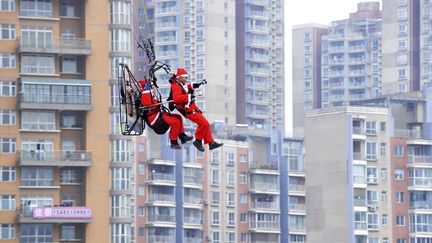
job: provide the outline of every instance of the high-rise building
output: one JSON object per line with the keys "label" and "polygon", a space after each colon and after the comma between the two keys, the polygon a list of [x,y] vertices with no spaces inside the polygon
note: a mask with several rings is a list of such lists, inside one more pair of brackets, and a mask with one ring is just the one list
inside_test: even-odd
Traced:
{"label": "high-rise building", "polygon": [[292,65],[293,71],[293,88],[292,92],[293,100],[293,115],[293,133],[294,137],[303,137],[303,132],[304,116],[305,112],[322,107],[321,106],[321,84],[322,80],[321,75],[321,57],[322,35],[326,34],[329,26],[313,24],[308,24],[304,25],[298,25],[294,27],[292,36],[293,40],[292,53],[292,59],[295,60]]}
{"label": "high-rise building", "polygon": [[115,76],[117,63],[130,61],[130,26],[129,3],[113,1],[102,4],[98,1],[57,1],[5,0],[0,7],[0,24],[1,28],[0,45],[1,60],[0,97],[0,111],[2,118],[0,125],[0,192],[2,201],[0,222],[1,226],[0,239],[10,242],[57,242],[61,241],[110,242],[132,241],[132,227],[133,215],[128,206],[133,203],[131,193],[133,157],[131,140],[120,138],[115,134],[115,118],[110,125],[110,110],[116,99],[114,93],[107,97]]}
{"label": "high-rise building", "polygon": [[[420,89],[420,64],[419,47],[420,43],[428,43],[427,38],[420,39],[420,18],[423,24],[427,22],[427,8],[424,9],[420,8],[420,0],[409,1],[405,0],[392,1],[390,0],[383,0],[382,23],[382,50],[381,54],[382,62],[382,93],[384,94],[400,92],[415,91]],[[422,30],[427,30],[421,36],[430,35],[430,28],[428,32],[427,24],[423,25]],[[428,2],[422,0],[423,7]]]}
{"label": "high-rise building", "polygon": [[[305,155],[307,200],[306,202],[308,242],[411,242],[416,243],[432,241],[432,237],[424,233],[430,228],[429,218],[432,208],[428,202],[430,194],[426,189],[432,179],[428,176],[432,142],[431,103],[431,85],[425,85],[422,92],[390,95],[368,100],[356,102],[356,106],[317,110],[307,114],[305,125],[305,148],[310,152]],[[334,234],[335,231],[344,232],[343,234]]]}
{"label": "high-rise building", "polygon": [[237,66],[236,77],[237,123],[247,124],[257,126],[265,126],[275,128],[283,129],[284,125],[284,62],[283,55],[284,51],[283,30],[283,1],[279,0],[246,0],[242,1],[236,1],[236,62]]}

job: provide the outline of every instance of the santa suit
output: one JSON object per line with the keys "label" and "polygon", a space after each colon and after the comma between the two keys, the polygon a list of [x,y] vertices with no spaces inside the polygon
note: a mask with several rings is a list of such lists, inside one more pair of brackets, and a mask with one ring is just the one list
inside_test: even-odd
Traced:
{"label": "santa suit", "polygon": [[149,123],[152,127],[156,125],[159,120],[160,116],[162,116],[165,122],[170,125],[169,140],[178,140],[178,135],[184,133],[184,128],[182,118],[179,114],[169,114],[161,111],[160,106],[157,99],[153,96],[150,90],[143,90],[141,97],[141,104],[146,108],[150,110],[146,113],[147,119]]}
{"label": "santa suit", "polygon": [[171,89],[173,101],[177,110],[179,110],[185,117],[198,125],[198,126],[195,132],[195,138],[198,140],[204,140],[204,144],[206,144],[214,142],[210,128],[210,124],[202,114],[202,113],[196,104],[194,99],[191,97],[194,90],[192,85],[189,83],[184,85],[176,80],[171,80]]}

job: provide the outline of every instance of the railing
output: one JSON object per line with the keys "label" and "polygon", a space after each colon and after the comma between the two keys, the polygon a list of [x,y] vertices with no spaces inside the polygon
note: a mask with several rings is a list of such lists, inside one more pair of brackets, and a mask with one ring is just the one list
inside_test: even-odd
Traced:
{"label": "railing", "polygon": [[353,159],[356,160],[363,160],[363,157],[361,152],[353,152]]}
{"label": "railing", "polygon": [[279,230],[280,226],[279,222],[261,222],[251,221],[250,226],[252,228],[260,229],[264,229]]}
{"label": "railing", "polygon": [[162,235],[148,235],[148,241],[149,243],[153,243],[170,242],[175,242],[175,237],[172,235],[166,235],[168,236]]}
{"label": "railing", "polygon": [[366,230],[367,228],[367,223],[365,222],[354,222],[354,229],[357,230]]}
{"label": "railing", "polygon": [[306,210],[305,204],[289,204],[289,210],[302,211]]}
{"label": "railing", "polygon": [[36,151],[20,151],[18,155],[18,159],[22,161],[34,160],[43,161],[88,161],[92,160],[92,154],[91,152],[83,151],[65,151],[61,150],[53,151],[40,151],[34,150]]}
{"label": "railing", "polygon": [[167,194],[155,193],[150,193],[150,201],[159,201],[174,202],[174,200],[175,202],[174,195]]}
{"label": "railing", "polygon": [[151,172],[150,175],[150,180],[160,180],[169,181],[173,181],[175,180],[175,176],[172,174],[156,172]]}
{"label": "railing", "polygon": [[430,155],[409,155],[408,158],[408,163],[422,163],[431,164],[432,166],[432,156]]}
{"label": "railing", "polygon": [[354,199],[354,206],[361,207],[365,207],[366,205],[366,199],[364,198],[360,198],[362,199]]}
{"label": "railing", "polygon": [[[204,241],[200,238],[192,237],[185,237],[184,240],[184,242],[191,243],[201,243]],[[169,242],[171,242],[170,240]]]}
{"label": "railing", "polygon": [[278,171],[278,164],[274,162],[269,163],[261,162],[252,162],[250,165],[250,169],[259,169],[274,170]]}
{"label": "railing", "polygon": [[254,203],[254,207],[258,209],[279,209],[279,203],[277,202],[267,202],[255,200]]}
{"label": "railing", "polygon": [[394,135],[395,137],[410,138],[422,138],[422,134],[421,131],[409,129],[395,129],[394,131]]}
{"label": "railing", "polygon": [[91,41],[89,40],[78,38],[69,39],[59,38],[46,38],[42,39],[38,38],[23,37],[19,38],[19,44],[21,49],[24,48],[42,48],[65,49],[71,49],[90,50],[91,48]]}
{"label": "railing", "polygon": [[354,127],[352,128],[353,130],[353,134],[364,135],[365,133],[362,129],[361,127]]}
{"label": "railing", "polygon": [[277,183],[256,183],[252,182],[251,185],[251,189],[254,190],[272,191],[278,191],[279,189],[279,187]]}
{"label": "railing", "polygon": [[364,184],[366,183],[366,179],[365,176],[357,176],[353,175],[353,183],[358,184]]}
{"label": "railing", "polygon": [[294,184],[289,184],[289,191],[296,192],[305,192],[305,187],[304,185]]}
{"label": "railing", "polygon": [[410,232],[415,233],[428,233],[432,232],[432,226],[429,222],[429,224],[414,224],[410,225]]}
{"label": "railing", "polygon": [[409,180],[409,186],[414,186],[427,187],[431,187],[432,185],[432,177],[426,178],[416,178],[410,177]]}
{"label": "railing", "polygon": [[186,203],[199,204],[201,201],[202,196],[194,196],[196,197],[190,196],[185,196],[184,198],[184,202]]}
{"label": "railing", "polygon": [[47,94],[35,94],[21,93],[20,92],[19,97],[20,102],[28,103],[51,104],[69,104],[90,105],[91,103],[91,94],[66,94],[62,93],[60,94],[53,93]]}
{"label": "railing", "polygon": [[175,222],[175,216],[173,215],[155,215],[149,214],[148,217],[148,221],[155,222],[155,221],[170,222]]}
{"label": "railing", "polygon": [[184,223],[193,224],[197,224],[201,225],[202,223],[201,215],[198,215],[194,216],[184,216],[184,221],[183,221]]}
{"label": "railing", "polygon": [[186,183],[201,184],[202,184],[203,180],[203,178],[201,177],[194,176],[184,175],[184,182]]}

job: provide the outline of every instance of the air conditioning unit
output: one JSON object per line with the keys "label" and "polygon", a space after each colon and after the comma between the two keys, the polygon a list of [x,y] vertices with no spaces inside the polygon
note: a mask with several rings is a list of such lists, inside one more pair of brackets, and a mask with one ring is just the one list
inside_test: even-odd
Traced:
{"label": "air conditioning unit", "polygon": [[375,212],[376,211],[378,207],[375,205],[371,205],[373,206],[369,206],[369,211],[371,212]]}

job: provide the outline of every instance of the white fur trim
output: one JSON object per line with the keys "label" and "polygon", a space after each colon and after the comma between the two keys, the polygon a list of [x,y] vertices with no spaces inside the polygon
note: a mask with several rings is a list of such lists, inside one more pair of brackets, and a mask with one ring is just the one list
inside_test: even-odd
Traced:
{"label": "white fur trim", "polygon": [[160,115],[160,112],[158,112],[158,114],[156,116],[153,120],[153,121],[150,122],[150,125],[152,125],[156,122]]}

